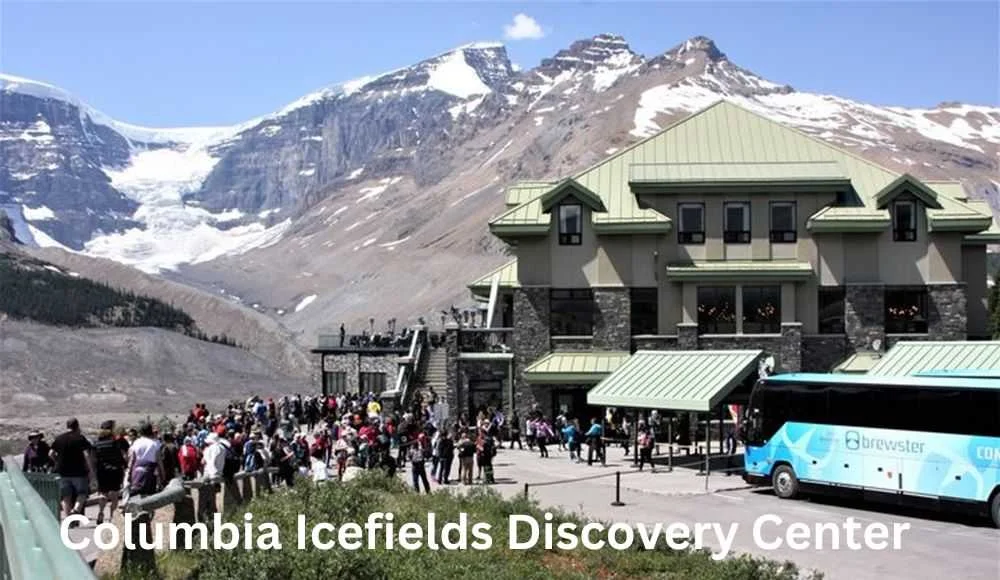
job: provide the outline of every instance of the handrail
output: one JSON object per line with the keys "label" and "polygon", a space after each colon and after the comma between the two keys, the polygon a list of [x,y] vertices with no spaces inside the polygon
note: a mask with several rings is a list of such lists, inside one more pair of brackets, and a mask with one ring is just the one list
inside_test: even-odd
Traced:
{"label": "handrail", "polygon": [[415,374],[423,352],[423,347],[425,340],[422,338],[426,331],[425,327],[417,327],[412,338],[407,357],[407,361],[400,365],[397,374],[395,389],[384,394],[398,397],[399,404],[405,404],[405,399],[409,389],[409,384]]}
{"label": "handrail", "polygon": [[15,462],[8,462],[6,470],[0,473],[0,526],[2,530],[6,562],[11,578],[15,580],[42,578],[95,578],[94,574],[78,553],[63,544],[60,535],[60,524]]}

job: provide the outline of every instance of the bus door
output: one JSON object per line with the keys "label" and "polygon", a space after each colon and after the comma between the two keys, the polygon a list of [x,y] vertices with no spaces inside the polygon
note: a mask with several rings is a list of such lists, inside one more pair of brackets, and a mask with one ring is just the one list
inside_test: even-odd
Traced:
{"label": "bus door", "polygon": [[900,492],[901,473],[903,462],[899,455],[890,451],[867,449],[862,454],[862,467],[863,471],[862,484],[866,489],[870,489],[887,492]]}

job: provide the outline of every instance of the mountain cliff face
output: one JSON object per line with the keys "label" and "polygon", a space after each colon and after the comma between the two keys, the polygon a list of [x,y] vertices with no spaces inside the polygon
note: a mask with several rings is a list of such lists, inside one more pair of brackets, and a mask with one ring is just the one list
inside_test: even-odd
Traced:
{"label": "mountain cliff face", "polygon": [[196,129],[145,129],[114,121],[54,87],[3,75],[0,96],[0,206],[19,206],[39,245],[62,245],[166,275],[229,297],[235,302],[275,316],[308,343],[317,329],[375,318],[430,316],[466,296],[462,285],[505,260],[502,245],[488,235],[485,222],[503,207],[502,188],[515,180],[555,178],[583,168],[723,97],[893,168],[927,178],[961,178],[974,195],[986,197],[999,210],[1000,108],[949,103],[926,109],[875,106],[834,96],[807,93],[762,78],[732,62],[708,37],[694,37],[650,58],[635,53],[621,36],[603,34],[575,42],[530,70],[515,71],[501,44],[470,44],[402,69],[341,84],[309,94],[275,113],[232,127]]}

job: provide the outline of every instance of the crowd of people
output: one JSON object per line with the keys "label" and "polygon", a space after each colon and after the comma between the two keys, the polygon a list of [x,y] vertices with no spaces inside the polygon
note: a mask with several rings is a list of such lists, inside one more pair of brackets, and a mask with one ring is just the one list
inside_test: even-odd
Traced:
{"label": "crowd of people", "polygon": [[[266,399],[256,396],[213,412],[204,404],[197,402],[181,425],[144,423],[127,430],[105,420],[93,442],[82,434],[77,419],[67,421],[67,431],[48,444],[40,432],[31,432],[22,463],[24,470],[60,474],[63,514],[81,513],[92,491],[98,491],[99,523],[112,513],[124,496],[153,494],[175,477],[206,480],[213,485],[226,482],[240,472],[254,472],[268,468],[274,484],[293,486],[298,475],[318,482],[334,480],[349,481],[365,470],[381,470],[390,477],[409,464],[411,483],[417,491],[431,492],[430,480],[440,485],[496,482],[492,459],[503,447],[536,450],[542,458],[549,457],[550,444],[567,451],[570,461],[583,463],[585,444],[587,464],[606,461],[605,431],[621,442],[627,456],[633,443],[638,447],[640,470],[650,461],[657,437],[658,415],[637,423],[633,440],[630,419],[611,410],[605,418],[592,418],[587,426],[563,412],[550,421],[535,405],[523,420],[515,412],[509,419],[498,408],[481,408],[474,418],[462,413],[454,422],[443,422],[438,419],[436,394],[421,393],[408,412],[385,412],[375,393],[320,396],[292,395]],[[457,458],[457,476],[451,478]]]}

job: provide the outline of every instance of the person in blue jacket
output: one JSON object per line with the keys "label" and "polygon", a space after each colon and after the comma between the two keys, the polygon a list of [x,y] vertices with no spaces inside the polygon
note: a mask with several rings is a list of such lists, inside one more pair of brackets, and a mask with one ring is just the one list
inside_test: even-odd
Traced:
{"label": "person in blue jacket", "polygon": [[604,459],[603,438],[603,428],[597,418],[593,418],[590,427],[585,435],[588,445],[588,465],[592,465],[596,455],[598,461],[603,463]]}

